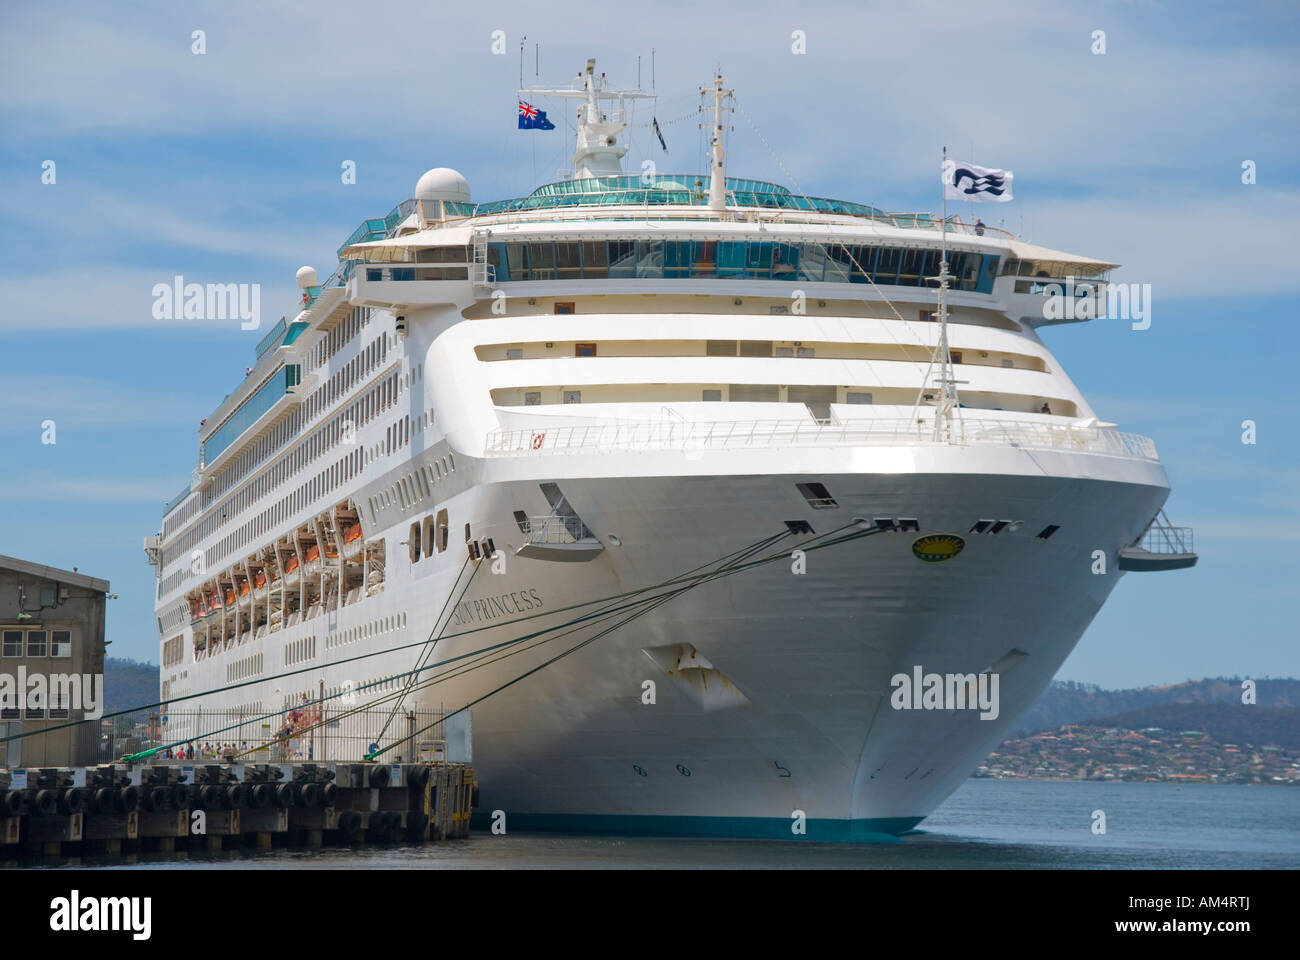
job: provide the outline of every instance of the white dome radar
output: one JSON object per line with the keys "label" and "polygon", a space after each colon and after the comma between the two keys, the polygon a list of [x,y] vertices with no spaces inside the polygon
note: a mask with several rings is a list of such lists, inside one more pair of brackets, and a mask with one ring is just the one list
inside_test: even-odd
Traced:
{"label": "white dome radar", "polygon": [[301,266],[296,273],[296,279],[298,287],[303,290],[318,285],[318,276],[316,270],[309,266]]}
{"label": "white dome radar", "polygon": [[415,188],[414,198],[423,201],[445,201],[467,203],[471,202],[470,188],[466,179],[458,172],[450,168],[440,167],[429,170],[420,177]]}

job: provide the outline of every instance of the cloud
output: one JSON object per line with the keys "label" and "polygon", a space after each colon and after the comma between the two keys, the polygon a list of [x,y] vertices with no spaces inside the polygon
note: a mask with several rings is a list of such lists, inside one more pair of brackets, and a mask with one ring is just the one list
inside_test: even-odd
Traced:
{"label": "cloud", "polygon": [[[297,315],[298,295],[292,283],[261,286],[259,327],[255,330],[242,330],[240,319],[158,319],[153,316],[154,288],[158,283],[173,286],[176,274],[170,269],[146,269],[135,267],[91,267],[83,268],[63,268],[41,273],[21,273],[6,282],[6,310],[0,314],[0,331],[44,331],[86,329],[154,328],[182,333],[198,329],[209,333],[222,332],[249,338],[251,348],[282,315]],[[187,283],[258,283],[257,275],[195,271],[179,273]]]}
{"label": "cloud", "polygon": [[36,430],[42,421],[48,419],[55,421],[56,430],[66,427],[195,424],[194,416],[189,412],[203,402],[195,397],[162,395],[155,390],[146,391],[125,382],[46,372],[33,373],[15,370],[0,370],[0,429],[13,428]]}
{"label": "cloud", "polygon": [[12,502],[32,503],[41,502],[90,503],[153,502],[161,504],[177,491],[168,488],[174,484],[174,480],[162,480],[157,477],[133,479],[109,476],[75,476],[51,470],[35,470],[11,479],[0,480],[0,498]]}
{"label": "cloud", "polygon": [[1212,541],[1286,542],[1300,541],[1300,516],[1265,517],[1221,517],[1199,518],[1194,525],[1194,537],[1197,542]]}
{"label": "cloud", "polygon": [[1124,265],[1112,275],[1115,282],[1151,284],[1152,324],[1174,319],[1173,315],[1161,316],[1170,303],[1190,298],[1239,290],[1256,296],[1295,291],[1300,286],[1294,267],[1292,226],[1300,216],[1300,191],[1241,186],[1232,194],[1214,197],[1183,191],[1138,196],[1084,197],[1038,202],[1034,207],[1035,222],[1049,225],[1052,242],[1034,236],[1034,240]]}

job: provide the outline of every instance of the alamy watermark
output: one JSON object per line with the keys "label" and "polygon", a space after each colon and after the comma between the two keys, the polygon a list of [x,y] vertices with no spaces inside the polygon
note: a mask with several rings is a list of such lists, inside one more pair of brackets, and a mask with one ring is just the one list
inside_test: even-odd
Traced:
{"label": "alamy watermark", "polygon": [[65,709],[84,711],[84,718],[90,720],[100,719],[103,711],[104,678],[102,674],[48,674],[28,671],[25,666],[19,666],[16,674],[0,672],[0,709],[13,710],[23,708],[30,710]]}
{"label": "alamy watermark", "polygon": [[1063,282],[1044,283],[1043,316],[1045,320],[1067,321],[1076,320],[1103,319],[1131,320],[1133,330],[1147,330],[1151,323],[1151,284],[1100,283],[1086,280],[1076,286],[1075,277],[1067,277]]}
{"label": "alamy watermark", "polygon": [[172,284],[158,283],[152,287],[153,304],[152,315],[157,320],[216,320],[239,319],[242,330],[254,330],[260,327],[260,284],[239,283],[217,284],[186,283],[182,275],[174,275]]}
{"label": "alamy watermark", "polygon": [[891,685],[894,689],[890,699],[891,706],[896,710],[979,710],[981,720],[993,720],[999,716],[999,675],[993,672],[961,674],[924,673],[922,666],[915,665],[911,674],[899,673],[891,677]]}

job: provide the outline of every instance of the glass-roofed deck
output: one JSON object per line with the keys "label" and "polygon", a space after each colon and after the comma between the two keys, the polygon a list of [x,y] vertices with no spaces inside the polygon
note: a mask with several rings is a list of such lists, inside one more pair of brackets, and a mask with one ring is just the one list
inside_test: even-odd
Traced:
{"label": "glass-roofed deck", "polygon": [[[695,175],[665,175],[653,178],[637,176],[612,176],[569,180],[543,185],[526,197],[477,204],[472,215],[479,216],[520,211],[591,205],[620,206],[671,205],[704,206],[709,202],[705,182]],[[796,195],[783,186],[763,181],[737,178],[726,178],[727,202],[729,206],[800,210],[867,217],[885,216],[884,212],[867,204]]]}

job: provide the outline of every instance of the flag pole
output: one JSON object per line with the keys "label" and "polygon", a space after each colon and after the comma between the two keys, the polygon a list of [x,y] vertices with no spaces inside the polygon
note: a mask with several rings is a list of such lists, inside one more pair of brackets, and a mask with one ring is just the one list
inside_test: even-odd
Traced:
{"label": "flag pole", "polygon": [[941,259],[939,279],[938,306],[940,330],[939,337],[941,396],[935,419],[933,436],[936,441],[950,442],[951,438],[951,416],[954,403],[953,378],[948,346],[946,292],[948,286],[946,197],[947,193],[946,172],[946,144],[942,150],[941,169]]}

